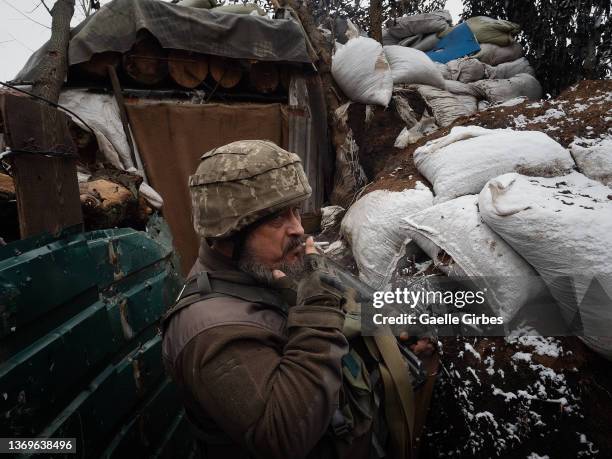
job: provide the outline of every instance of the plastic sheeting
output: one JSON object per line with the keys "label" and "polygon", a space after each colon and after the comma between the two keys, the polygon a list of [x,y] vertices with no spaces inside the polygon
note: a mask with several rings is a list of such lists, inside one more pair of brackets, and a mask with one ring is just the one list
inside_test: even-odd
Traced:
{"label": "plastic sheeting", "polygon": [[402,253],[402,248],[405,244],[406,234],[400,227],[400,222],[402,218],[422,210],[432,205],[433,195],[427,187],[418,182],[416,188],[399,192],[383,190],[376,190],[364,196],[349,208],[341,224],[341,232],[351,246],[354,257],[360,272],[360,278],[373,288],[380,289],[384,287]]}
{"label": "plastic sheeting", "polygon": [[479,197],[479,207],[485,222],[531,264],[547,283],[552,294],[560,304],[562,315],[576,334],[584,334],[583,338],[587,345],[612,360],[612,202],[609,198],[611,189],[578,173],[574,172],[565,176],[552,178],[529,177],[514,173],[504,175],[491,180],[483,189]]}
{"label": "plastic sheeting", "polygon": [[501,174],[516,171],[537,175],[556,176],[565,174],[575,166],[574,162],[568,151],[544,133],[533,131],[515,131],[508,129],[499,129],[491,130],[475,126],[454,126],[449,135],[432,141],[417,149],[413,156],[415,164],[419,171],[433,185],[436,203],[446,201],[460,196],[479,193],[487,181]]}
{"label": "plastic sheeting", "polygon": [[481,48],[467,24],[463,23],[457,26],[449,33],[438,42],[435,48],[427,53],[430,58],[437,62],[446,63],[454,59],[466,56],[479,51]]}
{"label": "plastic sheeting", "polygon": [[334,79],[346,95],[353,101],[368,104],[387,106],[391,98],[393,89],[393,80],[391,71],[382,46],[376,41],[370,38],[360,37],[348,41],[346,45],[341,45],[334,55],[332,62],[332,74]]}
{"label": "plastic sheeting", "polygon": [[[89,61],[93,54],[110,51],[126,53],[136,41],[139,30],[145,29],[155,36],[164,48],[177,49],[241,59],[250,59],[268,61],[281,61],[311,63],[302,29],[298,23],[289,19],[270,19],[266,17],[227,13],[204,9],[184,7],[157,0],[114,0],[89,17],[71,31],[69,50],[69,65]],[[44,57],[48,43],[33,54],[15,80],[27,82],[37,80],[41,70],[40,61]]]}
{"label": "plastic sheeting", "polygon": [[532,267],[500,237],[482,222],[478,210],[478,195],[469,195],[439,204],[403,219],[402,226],[417,245],[430,256],[436,265],[451,277],[463,278],[469,277],[479,289],[487,289],[486,297],[493,311],[503,317],[505,322],[511,320],[520,308],[531,302],[547,289]]}

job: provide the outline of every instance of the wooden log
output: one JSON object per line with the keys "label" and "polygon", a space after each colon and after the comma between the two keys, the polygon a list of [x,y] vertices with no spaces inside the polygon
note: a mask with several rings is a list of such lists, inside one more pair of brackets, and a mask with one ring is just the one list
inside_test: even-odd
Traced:
{"label": "wooden log", "polygon": [[195,88],[203,82],[208,73],[208,59],[206,55],[182,50],[170,50],[168,58],[169,71],[173,80],[178,84],[186,88]]}
{"label": "wooden log", "polygon": [[240,81],[242,77],[242,68],[238,60],[231,59],[217,56],[211,56],[209,63],[210,72],[214,80],[222,87],[227,89],[235,87]]}
{"label": "wooden log", "polygon": [[148,36],[135,43],[127,53],[123,55],[123,67],[126,73],[135,81],[147,85],[154,85],[163,81],[169,74],[168,68],[167,53],[153,36]]}
{"label": "wooden log", "polygon": [[100,53],[94,54],[89,61],[80,63],[73,66],[71,66],[71,70],[80,75],[91,78],[100,79],[106,79],[108,75],[107,67],[111,66],[116,69],[119,67],[122,59],[122,54],[117,52],[104,52]]}
{"label": "wooden log", "polygon": [[280,68],[279,72],[279,76],[281,87],[286,91],[290,90],[289,89],[292,75],[292,67],[288,65],[281,65]]}
{"label": "wooden log", "polygon": [[138,203],[136,198],[130,190],[124,186],[105,179],[99,179],[79,184],[80,197],[86,224],[88,229],[111,227],[115,226],[138,210]]}
{"label": "wooden log", "polygon": [[28,98],[4,94],[1,107],[3,126],[6,142],[16,154],[10,158],[13,167],[21,237],[26,238],[46,231],[52,234],[58,234],[62,229],[82,224],[83,220],[79,198],[76,169],[76,149],[69,130],[70,119],[65,114],[54,108],[36,102]]}
{"label": "wooden log", "polygon": [[8,200],[15,199],[15,188],[13,179],[9,176],[0,172],[0,200]]}
{"label": "wooden log", "polygon": [[269,62],[257,62],[252,65],[249,74],[249,79],[252,86],[259,92],[266,94],[274,92],[278,88],[280,77],[278,67],[275,63]]}

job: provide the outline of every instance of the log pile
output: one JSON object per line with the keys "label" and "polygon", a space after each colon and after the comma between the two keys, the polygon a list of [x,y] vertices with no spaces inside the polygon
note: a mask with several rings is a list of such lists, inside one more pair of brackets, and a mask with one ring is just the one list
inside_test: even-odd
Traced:
{"label": "log pile", "polygon": [[267,95],[288,91],[290,78],[293,66],[289,64],[265,61],[254,61],[217,56],[176,49],[164,49],[156,38],[148,33],[141,33],[138,39],[129,51],[123,54],[115,52],[106,52],[94,54],[90,60],[70,67],[70,78],[74,81],[108,83],[108,66],[114,68],[124,87],[135,84],[140,86],[153,87],[177,86],[187,89],[205,88],[212,89],[232,90]]}

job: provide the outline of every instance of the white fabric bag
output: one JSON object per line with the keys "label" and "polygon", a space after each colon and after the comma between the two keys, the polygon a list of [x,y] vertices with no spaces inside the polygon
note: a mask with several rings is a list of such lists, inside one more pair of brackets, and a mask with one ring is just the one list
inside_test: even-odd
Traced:
{"label": "white fabric bag", "polygon": [[515,131],[508,129],[497,129],[491,130],[475,126],[457,126],[446,136],[432,141],[417,149],[413,156],[416,167],[433,185],[436,203],[441,202],[465,195],[479,193],[488,180],[502,174],[515,171],[523,172],[529,175],[541,175],[552,176],[565,174],[576,165],[568,151],[544,133],[533,131]]}

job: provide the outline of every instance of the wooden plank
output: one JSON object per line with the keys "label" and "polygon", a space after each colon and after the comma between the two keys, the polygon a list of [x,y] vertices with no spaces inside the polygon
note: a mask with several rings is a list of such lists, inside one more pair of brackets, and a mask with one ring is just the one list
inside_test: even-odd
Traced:
{"label": "wooden plank", "polygon": [[[76,171],[76,148],[69,133],[69,117],[56,109],[27,98],[6,94],[3,98],[2,114],[7,145],[17,152],[29,152],[33,154],[17,153],[12,157],[21,236],[23,238],[43,232],[58,234],[62,229],[76,225],[82,226],[83,222]],[[46,157],[37,153],[50,151],[70,155],[63,157]]]}
{"label": "wooden plank", "polygon": [[123,129],[130,151],[130,157],[132,162],[132,166],[137,168],[138,164],[136,158],[135,149],[129,125],[129,120],[122,91],[116,71],[114,66],[108,66],[107,68],[109,77],[112,85],[114,96],[118,107]]}

